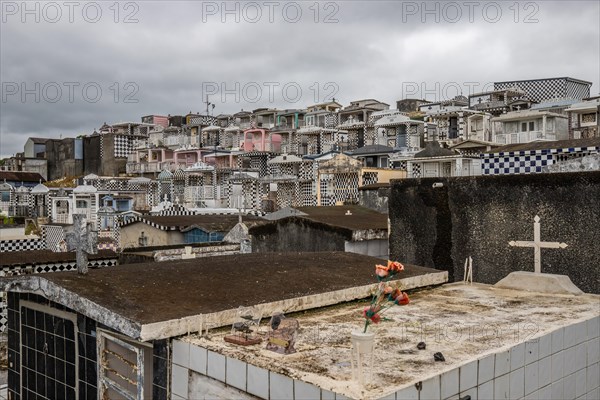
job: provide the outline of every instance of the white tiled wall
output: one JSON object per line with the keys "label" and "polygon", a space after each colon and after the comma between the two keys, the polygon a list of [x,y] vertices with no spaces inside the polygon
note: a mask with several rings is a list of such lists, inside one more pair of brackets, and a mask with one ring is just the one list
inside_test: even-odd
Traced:
{"label": "white tiled wall", "polygon": [[[442,400],[464,398],[468,395],[473,400],[481,399],[572,400],[600,400],[600,316],[589,320],[574,324],[514,346],[508,350],[489,355],[463,365],[459,368],[421,382],[420,391],[413,385],[383,398],[387,399]],[[343,399],[344,397],[306,382],[300,381],[174,339],[173,343],[172,394],[184,398],[187,394],[187,384],[190,370],[213,378],[230,386],[264,399],[294,399],[298,400],[313,399]]]}
{"label": "white tiled wall", "polygon": [[[458,374],[451,371],[425,381],[420,392],[412,387],[396,392],[396,399],[445,400],[470,396],[472,400],[481,399],[492,399],[561,400],[570,399],[585,400],[600,400],[600,316],[595,318],[574,324],[514,346],[508,350],[489,355],[464,365],[457,369]],[[457,379],[457,385],[452,385],[449,379]],[[440,385],[437,389],[438,380]]]}

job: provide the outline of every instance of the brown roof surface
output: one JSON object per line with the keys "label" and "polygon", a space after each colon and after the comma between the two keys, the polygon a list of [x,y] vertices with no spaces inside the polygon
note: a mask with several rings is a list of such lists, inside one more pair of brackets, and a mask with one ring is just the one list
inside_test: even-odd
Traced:
{"label": "brown roof surface", "polygon": [[[72,261],[76,260],[75,252],[53,252],[49,250],[31,250],[29,251],[7,252],[1,254],[0,259],[0,266],[23,265],[36,265],[50,263]],[[92,254],[88,255],[88,259],[92,260],[101,259],[117,258],[119,256],[116,253],[110,250],[99,250],[97,255]]]}
{"label": "brown roof surface", "polygon": [[[287,299],[376,283],[374,264],[383,263],[381,259],[357,254],[340,252],[321,253],[255,253],[140,264],[132,264],[102,269],[93,269],[86,275],[79,275],[75,272],[61,272],[42,275],[48,280],[128,319],[141,324],[160,322],[190,316]],[[405,270],[399,274],[398,279],[440,271],[432,269],[407,265]]]}
{"label": "brown roof surface", "polygon": [[424,151],[422,150],[414,155],[414,158],[437,157],[441,157],[448,156],[457,155],[458,153],[454,151],[447,148],[444,148],[440,146],[439,142],[435,141],[430,141],[426,143]]}
{"label": "brown roof surface", "polygon": [[[301,216],[296,218],[302,218],[309,219],[313,221],[347,229],[354,231],[370,229],[388,229],[388,215],[357,205],[346,205],[342,206],[326,206],[304,207],[298,207],[297,209],[307,214],[306,216]],[[346,215],[346,211],[350,211],[352,215]]]}
{"label": "brown roof surface", "polygon": [[[182,230],[186,230],[192,226],[196,226],[208,231],[215,232],[228,232],[238,223],[239,215],[196,215],[174,216],[159,216],[145,215],[140,217],[141,220],[150,222],[162,227],[175,228]],[[265,221],[264,219],[254,216],[243,215],[242,220],[246,225],[251,226]],[[137,222],[133,220],[131,223]]]}
{"label": "brown roof surface", "polygon": [[382,188],[390,188],[391,186],[392,185],[388,182],[383,182],[385,183],[376,183],[362,186],[357,189],[362,190],[370,190]]}
{"label": "brown roof surface", "polygon": [[9,181],[35,182],[46,181],[39,173],[18,171],[0,171],[0,181],[4,180]]}
{"label": "brown roof surface", "polygon": [[485,154],[491,154],[503,152],[509,152],[522,151],[537,150],[580,147],[589,147],[600,146],[600,138],[587,138],[583,139],[574,139],[554,141],[547,141],[535,142],[512,144],[500,147],[499,147]]}

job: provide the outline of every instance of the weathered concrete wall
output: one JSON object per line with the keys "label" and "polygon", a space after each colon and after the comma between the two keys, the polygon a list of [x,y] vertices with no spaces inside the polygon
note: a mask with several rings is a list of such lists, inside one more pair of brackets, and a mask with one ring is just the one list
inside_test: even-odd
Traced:
{"label": "weathered concrete wall", "polygon": [[35,172],[39,173],[45,180],[48,180],[48,164],[46,159],[25,159],[23,163],[23,171]]}
{"label": "weathered concrete wall", "polygon": [[118,176],[121,174],[126,172],[126,165],[127,159],[122,157],[118,158],[114,157],[115,151],[115,134],[107,134],[103,139],[103,151],[102,166],[101,171],[103,176]]}
{"label": "weathered concrete wall", "polygon": [[388,213],[388,206],[389,194],[390,190],[389,187],[375,187],[371,188],[359,188],[359,204],[364,207],[383,213]]}
{"label": "weathered concrete wall", "polygon": [[252,237],[252,252],[309,252],[332,251],[344,251],[346,237],[339,233],[316,228],[309,223],[303,223],[302,220],[294,222],[283,220],[275,224],[269,226],[273,229],[266,229],[262,227],[250,228],[250,234]]}
{"label": "weathered concrete wall", "polygon": [[375,240],[355,241],[353,242],[347,241],[345,245],[345,251],[360,254],[367,255],[380,258],[387,259],[389,250],[388,247],[388,239],[377,239]]}
{"label": "weathered concrete wall", "polygon": [[[192,254],[194,254],[195,258],[210,257],[220,255],[240,254],[240,244],[227,244],[218,242],[220,243],[213,243],[213,245],[192,247]],[[154,260],[158,262],[177,260],[181,260],[183,255],[186,251],[184,246],[176,249],[162,250],[156,251],[154,254]]]}
{"label": "weathered concrete wall", "polygon": [[139,242],[139,238],[142,232],[148,238],[146,246],[161,246],[183,244],[184,242],[184,236],[181,232],[175,231],[164,231],[153,227],[142,222],[137,222],[121,228],[120,237],[120,244],[121,248],[131,248],[140,247]]}
{"label": "weathered concrete wall", "polygon": [[100,157],[100,147],[101,141],[99,135],[94,136],[89,136],[84,138],[84,174],[86,175],[91,174],[102,175],[101,171],[102,167],[102,160]]}
{"label": "weathered concrete wall", "polygon": [[[394,181],[392,185],[389,214],[391,222],[390,258],[405,262],[449,271],[451,280],[462,280],[465,257],[473,257],[473,280],[485,283],[495,283],[513,271],[533,271],[533,249],[510,247],[507,242],[515,240],[533,240],[533,221],[535,214],[541,217],[541,237],[543,241],[564,242],[570,246],[565,249],[542,249],[542,272],[568,275],[575,284],[585,292],[600,293],[600,172],[505,176],[415,179]],[[443,183],[442,187],[433,188],[433,183]]]}
{"label": "weathered concrete wall", "polygon": [[600,171],[600,154],[593,154],[586,156],[566,161],[554,163],[554,164],[543,167],[542,170],[544,172],[568,172],[591,171]]}
{"label": "weathered concrete wall", "polygon": [[68,138],[63,139],[55,139],[47,141],[46,146],[46,157],[48,161],[47,165],[48,171],[48,180],[53,180],[63,178],[69,176],[79,176],[83,175],[83,159],[82,154],[79,154],[78,148],[80,139]]}

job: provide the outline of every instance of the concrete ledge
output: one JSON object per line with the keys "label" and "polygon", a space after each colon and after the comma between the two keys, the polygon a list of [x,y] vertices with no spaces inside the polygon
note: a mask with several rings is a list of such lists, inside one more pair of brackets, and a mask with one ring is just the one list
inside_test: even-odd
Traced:
{"label": "concrete ledge", "polygon": [[580,295],[584,293],[578,287],[574,285],[568,276],[564,275],[550,274],[521,271],[512,272],[507,276],[495,284],[494,287],[527,291],[551,294]]}
{"label": "concrete ledge", "polygon": [[[254,305],[256,309],[262,313],[263,317],[272,315],[276,311],[287,313],[302,311],[324,307],[369,297],[379,284],[374,284],[348,288],[340,290],[299,297]],[[139,340],[146,341],[173,337],[200,331],[200,327],[217,328],[232,324],[236,320],[238,308],[206,314],[195,315],[179,319],[141,325]],[[407,290],[442,284],[448,282],[448,271],[443,271],[403,278],[392,282],[399,282],[403,290]]]}

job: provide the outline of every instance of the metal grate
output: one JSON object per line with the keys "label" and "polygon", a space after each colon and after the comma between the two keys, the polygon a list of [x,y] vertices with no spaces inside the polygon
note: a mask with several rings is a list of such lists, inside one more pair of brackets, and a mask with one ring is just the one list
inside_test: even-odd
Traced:
{"label": "metal grate", "polygon": [[34,303],[23,301],[20,308],[21,320],[21,398],[28,398],[72,399],[76,398],[78,382],[77,349],[75,338],[77,334],[76,319],[75,315]]}

